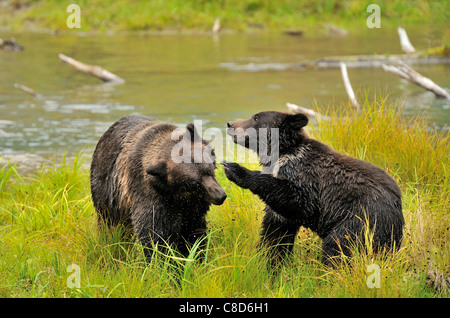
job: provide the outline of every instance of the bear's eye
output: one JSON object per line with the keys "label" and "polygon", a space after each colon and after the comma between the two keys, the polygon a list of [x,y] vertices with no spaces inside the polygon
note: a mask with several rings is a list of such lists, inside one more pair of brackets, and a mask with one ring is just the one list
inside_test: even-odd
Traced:
{"label": "bear's eye", "polygon": [[253,117],[254,121],[258,121],[259,117],[256,115]]}

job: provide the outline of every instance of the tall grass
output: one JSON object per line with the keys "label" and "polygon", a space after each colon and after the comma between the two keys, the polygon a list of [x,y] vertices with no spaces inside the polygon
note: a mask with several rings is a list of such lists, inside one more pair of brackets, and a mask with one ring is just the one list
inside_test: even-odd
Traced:
{"label": "tall grass", "polygon": [[389,103],[387,98],[375,97],[372,102],[366,98],[362,113],[357,114],[351,111],[342,112],[338,115],[335,109],[329,109],[330,121],[319,120],[312,134],[317,138],[330,144],[337,150],[373,163],[385,169],[400,185],[403,196],[403,209],[406,225],[401,254],[409,276],[411,270],[422,278],[428,273],[435,271],[443,273],[445,277],[450,277],[450,250],[445,247],[450,237],[449,228],[450,224],[448,202],[450,202],[450,183],[449,176],[450,150],[449,135],[447,131],[436,131],[427,124],[426,115],[418,115],[412,118],[402,117],[402,105]]}
{"label": "tall grass", "polygon": [[[243,190],[227,180],[220,166],[216,177],[229,196],[222,206],[213,206],[207,216],[209,231],[206,241],[206,251],[200,252],[200,245],[195,245],[186,259],[170,249],[167,256],[155,251],[151,261],[146,263],[142,246],[132,237],[125,240],[121,229],[110,231],[98,227],[90,196],[88,172],[79,157],[64,160],[55,167],[45,167],[32,178],[21,177],[14,167],[7,165],[0,169],[0,297],[448,297],[450,293],[443,282],[434,277],[448,277],[450,272],[449,229],[450,224],[448,206],[450,191],[448,170],[450,146],[448,133],[430,130],[424,117],[404,118],[399,105],[393,105],[385,99],[379,98],[373,101],[367,101],[358,115],[330,107],[326,113],[329,119],[316,122],[309,134],[340,151],[371,162],[387,170],[398,182],[403,194],[403,208],[406,224],[402,246],[398,252],[372,254],[369,237],[364,246],[355,246],[353,256],[331,268],[321,265],[321,241],[313,232],[302,228],[297,237],[292,257],[275,271],[268,269],[265,251],[257,248],[264,204],[248,190]],[[69,288],[66,281],[70,274],[67,270],[69,264],[77,264],[80,268],[81,288]],[[368,288],[372,263],[380,269],[380,288]]]}

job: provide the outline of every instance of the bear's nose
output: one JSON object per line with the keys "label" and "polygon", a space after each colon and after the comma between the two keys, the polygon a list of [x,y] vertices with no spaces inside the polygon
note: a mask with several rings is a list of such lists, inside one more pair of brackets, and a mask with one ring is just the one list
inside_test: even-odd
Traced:
{"label": "bear's nose", "polygon": [[223,191],[223,193],[219,195],[215,198],[213,198],[215,199],[211,202],[216,205],[220,205],[224,202],[227,197],[227,196]]}
{"label": "bear's nose", "polygon": [[227,122],[227,127],[230,128],[232,127],[232,123],[231,122]]}
{"label": "bear's nose", "polygon": [[222,203],[226,200],[227,196],[224,192],[222,196],[220,199],[221,203]]}

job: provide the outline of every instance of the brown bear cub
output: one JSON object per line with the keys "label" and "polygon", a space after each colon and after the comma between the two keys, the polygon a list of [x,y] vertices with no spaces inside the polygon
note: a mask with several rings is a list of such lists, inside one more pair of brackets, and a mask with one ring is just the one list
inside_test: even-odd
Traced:
{"label": "brown bear cub", "polygon": [[[181,129],[172,124],[162,123],[153,118],[141,116],[129,116],[121,119],[112,125],[99,140],[93,155],[90,174],[93,203],[99,217],[99,222],[103,222],[112,227],[120,224],[126,227],[132,226],[137,237],[146,248],[156,244],[161,251],[165,252],[167,244],[179,251],[182,255],[187,256],[191,245],[206,234],[206,226],[205,216],[211,204],[221,205],[227,196],[215,178],[215,155],[211,146],[199,136],[195,127],[192,123]],[[147,259],[151,257],[152,252],[145,248]]]}
{"label": "brown bear cub", "polygon": [[[367,162],[353,158],[337,152],[328,146],[316,140],[309,138],[303,127],[307,125],[308,119],[305,114],[292,114],[270,111],[256,114],[249,119],[228,123],[228,134],[234,138],[234,142],[258,152],[263,171],[251,171],[236,163],[224,162],[225,172],[228,178],[239,186],[248,189],[261,198],[266,204],[261,233],[261,243],[268,246],[276,263],[283,258],[286,253],[292,251],[293,243],[300,226],[306,227],[317,233],[323,241],[322,248],[323,252],[322,261],[327,264],[332,263],[332,259],[342,254],[349,255],[351,244],[364,244],[365,228],[373,237],[373,250],[378,251],[384,247],[388,249],[400,246],[404,222],[400,189],[394,180],[383,170]],[[278,157],[275,162],[269,162],[274,150],[278,150]],[[278,134],[278,139],[266,136],[274,133]],[[256,137],[258,142],[251,141]]]}

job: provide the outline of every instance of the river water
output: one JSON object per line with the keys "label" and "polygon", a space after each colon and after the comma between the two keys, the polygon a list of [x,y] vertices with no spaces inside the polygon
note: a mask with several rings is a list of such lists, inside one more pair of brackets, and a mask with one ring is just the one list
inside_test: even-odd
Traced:
{"label": "river water", "polygon": [[[182,125],[194,120],[203,120],[204,127],[218,127],[224,129],[227,121],[243,118],[262,110],[286,111],[286,102],[310,107],[316,102],[324,109],[328,104],[345,102],[347,98],[339,69],[318,69],[301,66],[308,62],[328,56],[367,54],[401,54],[397,30],[378,30],[340,37],[327,36],[293,37],[273,32],[223,34],[216,36],[205,34],[181,34],[163,35],[159,34],[73,35],[57,35],[28,33],[14,34],[16,41],[25,47],[23,52],[0,51],[0,156],[30,154],[44,156],[56,153],[73,154],[80,151],[90,154],[102,133],[120,117],[132,114],[145,114],[166,121]],[[370,95],[381,92],[388,93],[391,100],[405,100],[405,114],[410,115],[425,111],[434,126],[446,130],[450,124],[450,103],[436,98],[430,93],[380,69],[368,68],[349,68],[348,73],[356,94],[361,98],[366,90]],[[99,65],[125,79],[127,83],[120,85],[108,85],[95,78],[76,71],[58,59],[59,52],[86,63]],[[414,65],[415,69],[443,87],[450,87],[449,64],[437,65]],[[417,49],[423,49],[438,44],[442,31],[419,28],[408,35]],[[39,96],[34,97],[13,87],[15,82],[35,89]],[[0,38],[10,38],[10,34],[1,33]]]}

